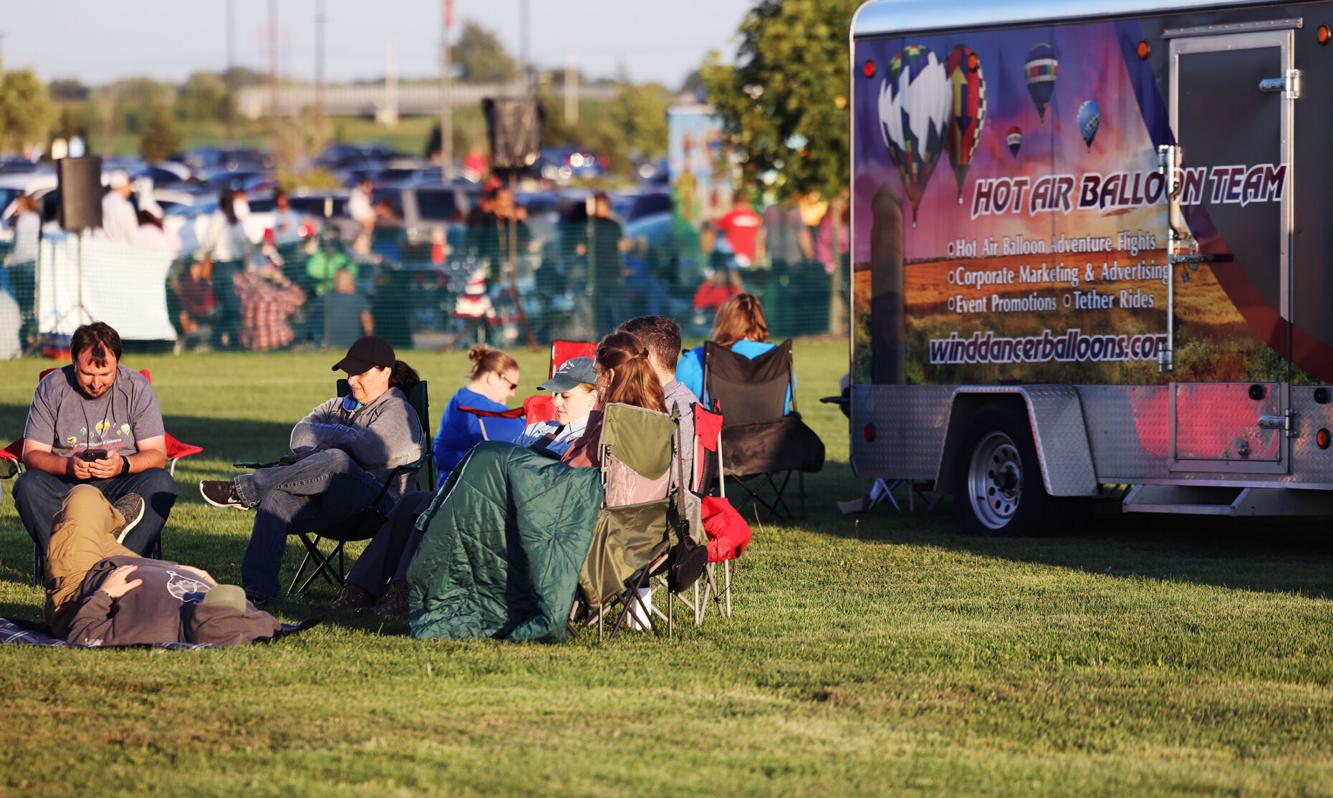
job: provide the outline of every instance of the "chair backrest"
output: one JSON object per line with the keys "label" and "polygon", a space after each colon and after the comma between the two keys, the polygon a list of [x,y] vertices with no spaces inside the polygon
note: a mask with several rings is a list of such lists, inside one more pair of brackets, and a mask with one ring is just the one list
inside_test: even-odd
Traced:
{"label": "chair backrest", "polygon": [[[427,380],[420,380],[407,394],[407,401],[416,413],[422,429],[421,450],[424,465],[417,477],[417,487],[421,490],[433,490],[436,480],[435,465],[432,453],[432,438],[430,430],[430,416]],[[347,396],[351,391],[346,379],[338,379],[336,388],[338,397]]]}
{"label": "chair backrest", "polygon": [[789,391],[792,397],[792,411],[796,410],[793,386],[792,343],[789,338],[770,350],[751,359],[710,341],[704,344],[704,385],[705,399],[710,409],[719,410],[725,416],[724,425],[728,427],[773,420],[784,416]]}
{"label": "chair backrest", "polygon": [[[690,442],[694,449],[694,472],[691,476],[693,492],[701,497],[723,471],[721,437],[725,419],[723,415],[708,410],[696,402],[693,407],[694,440]],[[717,481],[721,495],[725,498],[725,480]]]}
{"label": "chair backrest", "polygon": [[553,375],[556,370],[567,361],[576,357],[595,357],[596,351],[596,342],[573,341],[558,339],[552,342],[550,363],[548,378]]}
{"label": "chair backrest", "polygon": [[606,506],[611,507],[662,500],[668,497],[677,423],[672,416],[630,405],[614,403],[605,408],[600,444],[601,470]]}

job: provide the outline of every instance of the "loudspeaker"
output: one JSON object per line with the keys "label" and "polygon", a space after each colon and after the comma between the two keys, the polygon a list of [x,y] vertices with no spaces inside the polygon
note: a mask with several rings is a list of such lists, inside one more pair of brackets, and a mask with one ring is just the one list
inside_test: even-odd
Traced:
{"label": "loudspeaker", "polygon": [[62,229],[69,232],[77,232],[102,226],[102,187],[101,183],[102,161],[100,157],[64,158],[56,161],[59,196],[59,222]]}
{"label": "loudspeaker", "polygon": [[542,130],[544,122],[544,109],[538,101],[525,99],[497,99],[487,98],[482,100],[482,107],[486,120],[491,153],[491,169],[502,170],[526,169],[535,165],[540,155]]}

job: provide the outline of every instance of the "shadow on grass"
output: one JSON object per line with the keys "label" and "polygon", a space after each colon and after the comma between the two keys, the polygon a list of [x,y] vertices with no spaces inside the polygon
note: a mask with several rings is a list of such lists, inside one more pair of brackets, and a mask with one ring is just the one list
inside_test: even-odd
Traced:
{"label": "shadow on grass", "polygon": [[1327,520],[1242,519],[1183,516],[1125,515],[1116,502],[1100,502],[1095,508],[1065,522],[1064,526],[1045,537],[988,537],[963,534],[947,496],[933,511],[899,514],[885,504],[865,514],[842,516],[834,510],[805,525],[811,531],[860,540],[930,547],[1017,562],[1038,564],[1112,576],[1144,578],[1256,591],[1293,593],[1314,598],[1333,598],[1333,537],[1329,537]]}

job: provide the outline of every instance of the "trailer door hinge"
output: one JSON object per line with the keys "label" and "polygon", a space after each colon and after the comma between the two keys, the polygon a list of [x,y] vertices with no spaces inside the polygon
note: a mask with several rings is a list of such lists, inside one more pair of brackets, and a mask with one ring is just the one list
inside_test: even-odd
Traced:
{"label": "trailer door hinge", "polygon": [[1164,373],[1168,373],[1173,371],[1173,357],[1171,348],[1165,348],[1159,354],[1159,372]]}
{"label": "trailer door hinge", "polygon": [[1267,93],[1283,93],[1286,99],[1295,100],[1300,98],[1302,85],[1302,72],[1298,69],[1288,69],[1284,77],[1265,79],[1259,83],[1259,91]]}
{"label": "trailer door hinge", "polygon": [[1261,415],[1258,419],[1258,426],[1262,429],[1270,429],[1281,430],[1286,438],[1296,438],[1295,412],[1289,408],[1280,415]]}

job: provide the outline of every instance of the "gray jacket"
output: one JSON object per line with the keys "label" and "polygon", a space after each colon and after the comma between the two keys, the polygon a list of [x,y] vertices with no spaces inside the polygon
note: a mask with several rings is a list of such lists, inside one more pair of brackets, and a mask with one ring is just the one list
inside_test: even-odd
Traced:
{"label": "gray jacket", "polygon": [[315,408],[293,428],[290,440],[291,451],[299,455],[325,449],[339,449],[345,452],[363,468],[382,482],[394,468],[416,462],[422,455],[421,443],[423,435],[419,418],[402,391],[392,388],[373,402],[359,409],[350,397],[329,399]]}

